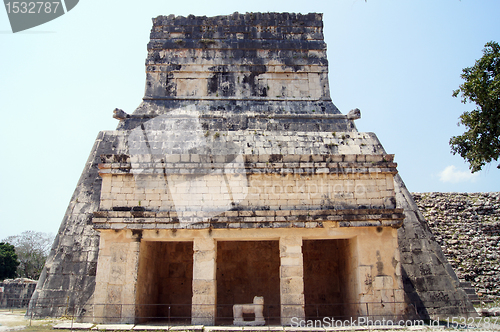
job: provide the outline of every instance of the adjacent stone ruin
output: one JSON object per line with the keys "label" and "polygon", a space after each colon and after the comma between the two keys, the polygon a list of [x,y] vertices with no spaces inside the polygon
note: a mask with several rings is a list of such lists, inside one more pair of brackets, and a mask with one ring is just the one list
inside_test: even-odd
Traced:
{"label": "adjacent stone ruin", "polygon": [[478,294],[482,296],[483,300],[498,300],[500,296],[500,251],[499,247],[500,235],[500,196],[499,192],[485,193],[442,193],[433,192],[429,193],[413,193],[416,202],[428,222],[437,242],[441,247],[446,257],[456,272],[461,281],[470,282]]}
{"label": "adjacent stone ruin", "polygon": [[23,308],[27,307],[29,303],[36,286],[37,281],[26,278],[18,278],[14,279],[6,279],[0,282],[0,308]]}
{"label": "adjacent stone ruin", "polygon": [[142,104],[131,114],[116,109],[113,116],[120,121],[117,130],[100,132],[73,196],[29,309],[37,316],[58,316],[65,312],[93,322],[139,323],[152,321],[183,324],[233,324],[232,305],[252,302],[254,296],[263,296],[265,324],[290,325],[294,319],[344,318],[365,316],[388,319],[462,314],[473,310],[452,269],[399,176],[393,155],[387,154],[374,134],[357,132],[354,122],[360,115],[357,109],[344,116],[331,102],[328,84],[328,70],[321,14],[257,13],[239,14],[209,17],[162,15],[154,19],[146,64],[146,89]]}

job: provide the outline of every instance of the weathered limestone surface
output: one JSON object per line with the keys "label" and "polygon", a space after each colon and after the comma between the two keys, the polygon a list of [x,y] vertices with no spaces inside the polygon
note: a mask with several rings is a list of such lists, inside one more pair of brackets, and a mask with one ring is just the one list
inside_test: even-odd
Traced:
{"label": "weathered limestone surface", "polygon": [[498,192],[482,193],[432,193],[413,193],[414,198],[420,210],[428,222],[437,242],[443,250],[444,254],[456,272],[458,277],[462,281],[470,282],[476,291],[488,299],[495,300],[500,296],[498,285],[500,281],[500,250],[498,245],[500,229],[500,196]]}
{"label": "weathered limestone surface", "polygon": [[[134,156],[122,155],[103,156],[99,173],[103,178],[100,209],[94,213],[94,227],[105,232],[140,232],[142,244],[150,240],[148,233],[164,230],[173,234],[178,241],[194,241],[193,274],[192,324],[214,325],[216,315],[218,293],[215,272],[217,263],[236,264],[238,260],[217,259],[216,241],[237,243],[241,239],[258,242],[262,239],[276,239],[275,230],[279,230],[280,280],[280,303],[271,302],[271,306],[280,307],[280,316],[269,316],[270,320],[280,318],[282,325],[291,325],[294,319],[305,319],[305,305],[318,306],[305,296],[303,268],[302,239],[314,242],[319,239],[334,240],[338,238],[350,239],[343,260],[345,275],[341,286],[349,288],[345,295],[349,309],[344,313],[338,313],[338,318],[363,315],[395,319],[403,315],[404,307],[396,230],[401,224],[404,217],[403,210],[396,207],[393,177],[396,171],[391,155],[241,155],[241,163],[231,163],[228,153],[220,155],[181,154],[148,155],[133,162]],[[253,287],[252,297],[264,290],[268,299],[272,292],[241,282],[233,284],[233,291]],[[328,297],[330,302],[318,304],[324,307],[345,303],[344,297]],[[253,251],[235,252],[231,255],[252,257]],[[375,284],[365,292],[359,291],[359,284]],[[222,307],[235,303],[235,298],[223,296],[229,303],[220,303]],[[170,241],[171,236],[155,236],[156,241]],[[358,270],[368,271],[363,279],[355,277]],[[166,305],[151,299],[154,303],[138,303],[138,305]],[[254,265],[248,272],[254,273],[264,268]],[[226,278],[232,272],[228,269],[218,277]],[[180,235],[179,230],[189,230],[191,235]],[[288,236],[282,232],[288,228],[295,232]],[[273,279],[272,269],[266,269],[268,278]],[[324,290],[312,289],[310,296]],[[108,287],[115,285],[108,281]],[[208,238],[203,237],[207,230]]]}
{"label": "weathered limestone surface", "polygon": [[302,237],[298,236],[280,237],[280,246],[281,268],[280,272],[281,304],[281,325],[291,325],[293,316],[301,319],[305,318],[304,306],[305,304],[304,295],[303,272],[302,241]]}
{"label": "weathered limestone surface", "polygon": [[[192,287],[193,271],[193,241],[144,241],[140,240],[139,261],[135,298],[127,299],[127,303],[136,308],[136,323],[148,323],[152,317],[182,317],[182,324],[190,324],[191,316],[191,306],[193,291]],[[154,303],[165,303],[170,305],[150,305]]]}
{"label": "weathered limestone surface", "polygon": [[[396,319],[405,308],[404,301],[404,293],[401,278],[401,270],[399,254],[397,247],[397,229],[385,229],[380,228],[367,230],[358,236],[356,245],[358,254],[357,260],[357,265],[361,267],[359,271],[360,286],[361,302],[369,304],[365,306],[359,306],[364,316],[374,315],[376,317],[391,316],[387,314],[392,312],[392,318]],[[377,239],[385,244],[377,246],[375,244]],[[374,266],[373,262],[375,259],[377,263]],[[387,266],[391,264],[392,269]],[[353,298],[354,293],[349,296]]]}
{"label": "weathered limestone surface", "polygon": [[[260,296],[255,296],[253,302],[248,304],[237,304],[233,305],[233,315],[234,319],[233,321],[233,325],[248,326],[261,326],[266,324],[265,319],[263,314],[264,308],[264,297]],[[254,321],[244,321],[243,314],[254,314]]]}
{"label": "weathered limestone surface", "polygon": [[140,236],[131,231],[119,233],[109,231],[107,232],[101,232],[100,237],[99,256],[97,269],[103,273],[97,274],[94,299],[94,321],[100,323],[104,322],[115,323],[135,323],[135,308],[132,304],[135,297],[139,254]]}
{"label": "weathered limestone surface", "polygon": [[208,17],[192,17],[160,16],[154,19],[146,64],[146,89],[143,104],[119,125],[118,129],[132,129],[154,116],[171,113],[177,109],[185,109],[196,102],[196,109],[201,114],[200,123],[203,130],[253,130],[328,131],[349,132],[356,131],[353,122],[347,120],[331,102],[328,83],[328,71],[326,55],[326,45],[323,39],[323,23],[321,14],[260,13],[236,14],[226,16]]}
{"label": "weathered limestone surface", "polygon": [[31,297],[35,289],[36,285],[36,281],[26,278],[17,278],[15,279],[6,279],[0,282],[0,308],[24,308],[28,306]]}
{"label": "weathered limestone surface", "polygon": [[154,241],[191,241],[193,245],[192,324],[213,324],[216,315],[217,293],[216,269],[217,241],[280,240],[280,296],[281,324],[290,324],[290,317],[304,317],[303,240],[344,240],[345,261],[342,261],[348,287],[345,298],[346,303],[369,302],[381,303],[365,309],[357,304],[347,305],[346,314],[354,316],[369,314],[385,317],[400,317],[406,304],[424,304],[416,309],[422,316],[439,313],[443,306],[450,315],[468,304],[465,294],[456,288],[456,277],[399,177],[392,156],[387,154],[374,134],[357,132],[354,122],[359,114],[343,115],[330,100],[327,73],[326,45],[323,40],[321,14],[236,14],[211,18],[163,16],[154,19],[146,64],[146,92],[141,104],[131,115],[117,109],[114,116],[120,120],[117,131],[100,132],[73,196],[32,301],[31,311],[37,316],[57,316],[74,312],[81,320],[111,317],[118,322],[131,322],[141,311],[131,309],[141,296],[154,291],[135,284],[137,276],[150,277],[141,266],[141,248],[155,250]]}
{"label": "weathered limestone surface", "polygon": [[[365,155],[332,156],[310,155],[290,156],[283,162],[283,156],[242,156],[242,164],[230,165],[221,162],[226,159],[212,156],[215,162],[180,162],[180,156],[169,155],[168,161],[159,163],[149,160],[148,169],[140,168],[132,169],[128,156],[115,156],[103,159],[107,162],[99,165],[103,181],[100,210],[93,215],[96,228],[115,228],[132,227],[136,229],[148,229],[156,227],[175,228],[192,227],[181,222],[201,222],[209,226],[211,222],[218,222],[218,228],[224,228],[229,223],[259,222],[314,221],[328,220],[341,222],[339,227],[358,226],[397,226],[403,217],[402,210],[395,209],[393,178],[395,166],[390,155],[371,155],[368,162]],[[191,159],[200,160],[208,156],[190,155]],[[140,218],[148,218],[153,224],[147,224]],[[226,179],[229,186],[220,186]],[[214,172],[214,169],[223,169],[222,173]],[[139,175],[130,174],[139,169]],[[193,174],[197,176],[196,181],[192,180]],[[310,227],[323,227],[319,224]],[[233,208],[237,202],[239,208]]]}
{"label": "weathered limestone surface", "polygon": [[407,297],[420,317],[435,317],[439,315],[462,316],[477,315],[466,294],[460,287],[459,281],[456,275],[431,231],[429,226],[398,174],[395,178],[395,187],[398,206],[404,209],[406,217],[402,227],[398,231],[404,289]]}
{"label": "weathered limestone surface", "polygon": [[193,288],[192,325],[213,325],[214,319],[216,315],[217,297],[216,267],[217,247],[214,238],[198,238],[194,240],[193,280]]}
{"label": "weathered limestone surface", "polygon": [[101,179],[98,174],[97,166],[100,161],[100,155],[108,153],[126,153],[126,147],[123,143],[125,132],[117,132],[111,133],[101,132],[97,137],[76,188],[71,199],[41,276],[31,300],[30,306],[34,307],[33,311],[34,317],[52,316],[57,317],[66,314],[73,314],[78,317],[92,314],[93,307],[92,305],[95,286],[95,280],[99,247],[99,235],[93,228],[92,222],[93,214],[98,209],[101,189]]}

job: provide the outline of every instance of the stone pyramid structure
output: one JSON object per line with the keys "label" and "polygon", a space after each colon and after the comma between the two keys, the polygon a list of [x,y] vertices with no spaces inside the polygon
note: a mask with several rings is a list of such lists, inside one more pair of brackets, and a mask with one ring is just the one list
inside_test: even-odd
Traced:
{"label": "stone pyramid structure", "polygon": [[332,317],[426,318],[445,315],[469,315],[474,310],[398,173],[392,155],[386,153],[375,134],[358,132],[354,123],[360,116],[358,109],[343,115],[331,101],[328,83],[328,67],[321,14],[260,13],[234,14],[226,16],[160,16],[154,19],[146,64],[146,86],[144,100],[132,114],[116,109],[113,116],[120,121],[116,130],[99,133],[73,195],[32,300],[28,315],[49,316],[76,315],[81,321],[134,323],[167,317],[194,324],[240,324],[232,315],[232,305],[252,302],[253,296],[263,296],[265,323],[291,325],[297,319]]}

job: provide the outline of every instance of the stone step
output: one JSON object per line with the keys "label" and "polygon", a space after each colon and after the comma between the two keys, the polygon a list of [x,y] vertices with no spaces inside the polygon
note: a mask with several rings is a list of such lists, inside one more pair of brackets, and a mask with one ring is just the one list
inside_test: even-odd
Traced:
{"label": "stone step", "polygon": [[488,299],[474,299],[476,300],[471,300],[471,302],[473,305],[490,304],[495,302],[494,300]]}
{"label": "stone step", "polygon": [[462,288],[473,288],[470,282],[461,282],[460,281],[459,286]]}
{"label": "stone step", "polygon": [[469,300],[473,301],[480,300],[480,298],[475,294],[471,295],[468,296]]}
{"label": "stone step", "polygon": [[476,295],[475,289],[471,288],[463,288],[463,289],[467,295],[468,293],[469,297],[471,295]]}
{"label": "stone step", "polygon": [[478,305],[482,303],[480,302],[487,303],[484,301],[490,301],[488,300],[484,300],[480,299],[476,292],[474,287],[472,286],[470,282],[460,282],[460,286],[464,291],[473,305]]}

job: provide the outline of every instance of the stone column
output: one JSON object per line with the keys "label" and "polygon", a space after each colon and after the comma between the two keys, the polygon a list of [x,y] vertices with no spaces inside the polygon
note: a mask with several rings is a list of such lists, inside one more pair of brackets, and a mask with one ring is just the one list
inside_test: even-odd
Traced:
{"label": "stone column", "polygon": [[136,285],[140,242],[132,236],[129,232],[125,231],[113,232],[101,232],[100,237],[100,250],[99,254],[94,295],[94,323],[134,323],[135,317],[135,289]]}
{"label": "stone column", "polygon": [[288,236],[280,238],[280,257],[281,261],[280,272],[280,289],[281,311],[281,325],[292,325],[292,318],[305,319],[305,313],[304,309],[305,303],[304,294],[303,271],[302,237],[298,236]]}
{"label": "stone column", "polygon": [[107,291],[109,280],[109,276],[110,272],[109,270],[111,258],[109,254],[104,254],[105,246],[105,237],[101,232],[100,240],[99,255],[97,265],[96,281],[94,295],[94,305],[93,316],[94,314],[93,323],[106,323],[105,314],[105,307],[107,296]]}
{"label": "stone column", "polygon": [[125,281],[122,292],[122,296],[124,303],[122,310],[122,323],[135,323],[136,295],[136,287],[138,270],[139,260],[140,246],[140,242],[136,239],[129,243],[128,249],[129,251],[127,256],[126,269]]}
{"label": "stone column", "polygon": [[193,261],[193,283],[192,312],[192,325],[214,325],[216,313],[216,249],[216,240],[209,238],[195,238],[193,245],[194,254]]}

